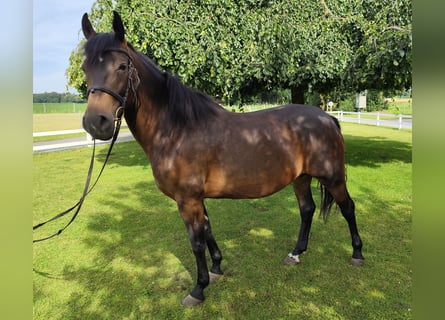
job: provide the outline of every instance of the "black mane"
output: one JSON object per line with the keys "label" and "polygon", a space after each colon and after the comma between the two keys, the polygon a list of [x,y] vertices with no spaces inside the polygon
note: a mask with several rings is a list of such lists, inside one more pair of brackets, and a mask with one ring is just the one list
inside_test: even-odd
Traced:
{"label": "black mane", "polygon": [[167,72],[165,74],[166,88],[168,95],[168,103],[167,108],[170,119],[173,125],[181,128],[197,126],[210,120],[217,115],[217,112],[220,107],[214,100],[207,95],[203,93],[190,88],[181,83],[179,79]]}
{"label": "black mane", "polygon": [[[158,79],[163,84],[157,83],[152,83],[149,85],[157,85],[162,91],[154,93],[159,96],[160,108],[165,108],[171,126],[177,129],[181,129],[189,127],[194,127],[210,120],[217,115],[217,112],[220,107],[211,97],[201,92],[184,85],[178,77],[166,71],[162,71],[159,66],[154,63],[148,56],[136,50],[130,45],[129,46],[137,55],[144,66],[154,79]],[[162,99],[163,96],[167,99]]]}

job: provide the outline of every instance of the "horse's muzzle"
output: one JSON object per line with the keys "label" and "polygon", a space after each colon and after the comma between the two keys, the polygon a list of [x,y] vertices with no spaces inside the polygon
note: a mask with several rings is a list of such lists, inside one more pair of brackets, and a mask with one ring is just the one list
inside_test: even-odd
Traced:
{"label": "horse's muzzle", "polygon": [[111,139],[113,135],[115,123],[114,122],[114,117],[110,117],[102,114],[89,114],[86,112],[83,118],[83,127],[94,139],[107,140]]}

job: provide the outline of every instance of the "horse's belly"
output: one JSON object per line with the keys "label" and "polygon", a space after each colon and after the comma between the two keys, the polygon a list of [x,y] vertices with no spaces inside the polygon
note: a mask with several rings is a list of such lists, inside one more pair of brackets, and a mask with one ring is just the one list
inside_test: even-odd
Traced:
{"label": "horse's belly", "polygon": [[267,196],[280,190],[286,186],[295,179],[295,175],[289,170],[288,172],[258,171],[253,174],[248,174],[249,170],[238,174],[231,174],[222,170],[216,170],[209,175],[205,183],[204,190],[205,197],[214,198],[235,198],[239,199],[246,198],[257,198]]}

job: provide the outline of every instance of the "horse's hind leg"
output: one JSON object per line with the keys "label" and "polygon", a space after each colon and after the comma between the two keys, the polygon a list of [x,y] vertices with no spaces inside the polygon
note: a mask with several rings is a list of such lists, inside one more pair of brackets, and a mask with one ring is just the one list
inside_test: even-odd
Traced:
{"label": "horse's hind leg", "polygon": [[205,206],[204,208],[204,212],[206,220],[205,225],[206,240],[209,251],[212,261],[212,266],[209,272],[210,282],[214,281],[221,277],[223,273],[220,267],[222,259],[222,255],[220,250],[213,236],[212,232],[209,218]]}
{"label": "horse's hind leg", "polygon": [[327,188],[340,208],[342,214],[348,224],[351,236],[352,242],[353,253],[352,255],[351,264],[355,266],[361,266],[364,262],[364,258],[362,254],[362,241],[359,235],[357,226],[356,222],[355,211],[355,205],[348,192],[346,186],[346,182],[341,183],[332,187]]}
{"label": "horse's hind leg", "polygon": [[308,175],[304,175],[299,177],[294,181],[293,185],[295,194],[297,198],[300,210],[301,223],[300,228],[298,239],[295,247],[293,251],[285,258],[284,263],[288,265],[298,264],[300,262],[299,255],[307,250],[309,234],[315,209],[315,204],[313,200],[311,189],[311,183],[312,177]]}

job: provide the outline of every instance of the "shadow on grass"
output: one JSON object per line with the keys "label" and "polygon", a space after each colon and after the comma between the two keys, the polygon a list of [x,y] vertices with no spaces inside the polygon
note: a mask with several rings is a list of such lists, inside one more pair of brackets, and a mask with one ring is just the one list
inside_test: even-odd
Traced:
{"label": "shadow on grass", "polygon": [[[195,263],[184,227],[173,207],[169,210],[152,204],[149,197],[141,199],[147,210],[137,210],[117,200],[106,203],[114,208],[113,213],[91,218],[88,226],[89,230],[85,245],[97,249],[96,267],[65,266],[64,279],[74,281],[82,288],[71,295],[64,319],[146,319],[157,318],[182,319],[219,317],[224,310],[226,319],[236,319],[242,314],[244,319],[258,319],[259,312],[266,319],[281,317],[314,318],[349,318],[402,317],[409,307],[406,290],[401,284],[409,283],[411,277],[406,271],[410,243],[401,244],[409,238],[405,228],[393,228],[403,222],[394,215],[387,215],[382,219],[370,216],[359,220],[365,245],[366,265],[361,270],[348,266],[351,250],[347,225],[340,215],[333,215],[327,225],[315,218],[308,253],[302,257],[302,264],[295,267],[282,266],[281,261],[294,244],[297,233],[298,221],[291,187],[270,198],[247,201],[213,200],[207,202],[216,238],[223,251],[225,278],[206,289],[207,299],[203,305],[191,310],[184,309],[179,303],[195,283]],[[147,184],[139,184],[130,192],[146,190]],[[370,205],[370,214],[382,204],[377,201]],[[119,189],[119,194],[125,197],[126,193]],[[371,190],[360,190],[367,194]]]}
{"label": "shadow on grass", "polygon": [[365,166],[371,168],[375,168],[383,164],[396,161],[404,163],[412,163],[412,147],[410,143],[401,142],[399,141],[389,140],[383,137],[360,137],[348,135],[345,135],[346,153],[346,159],[347,165],[358,166]]}
{"label": "shadow on grass", "polygon": [[[113,146],[113,149],[108,161],[108,165],[131,166],[138,165],[142,166],[147,167],[149,166],[149,162],[142,149],[139,144],[135,141],[130,141],[128,142],[118,143]],[[104,162],[108,151],[108,146],[97,151],[97,160],[102,163]]]}
{"label": "shadow on grass", "polygon": [[[199,318],[252,319],[293,318],[318,319],[343,318],[405,318],[409,315],[410,277],[409,270],[411,246],[409,233],[410,213],[400,214],[410,205],[399,199],[389,200],[377,198],[375,190],[361,185],[355,187],[359,229],[362,233],[366,264],[362,269],[348,266],[351,251],[349,234],[346,223],[339,215],[333,215],[327,225],[314,218],[308,253],[302,257],[302,264],[294,267],[282,266],[282,259],[294,247],[299,225],[296,202],[291,187],[267,198],[252,200],[206,200],[215,236],[223,252],[225,277],[206,289],[207,301],[194,309],[184,309],[179,303],[193,286],[196,278],[195,263],[186,232],[174,202],[162,195],[153,182],[145,182],[118,188],[99,203],[110,210],[105,213],[89,217],[84,245],[97,251],[95,266],[66,265],[63,276],[67,280],[74,281],[81,287],[70,296],[65,312],[59,319],[180,319]],[[348,163],[352,166],[368,166],[370,173],[386,163],[395,162],[411,163],[411,145],[378,137],[364,139],[347,135]],[[135,142],[119,144],[110,160],[111,164],[122,166],[143,165],[150,171],[147,159]],[[313,192],[318,204],[318,192]],[[39,270],[41,275],[46,276],[45,271]],[[391,214],[395,209],[399,214]]]}

